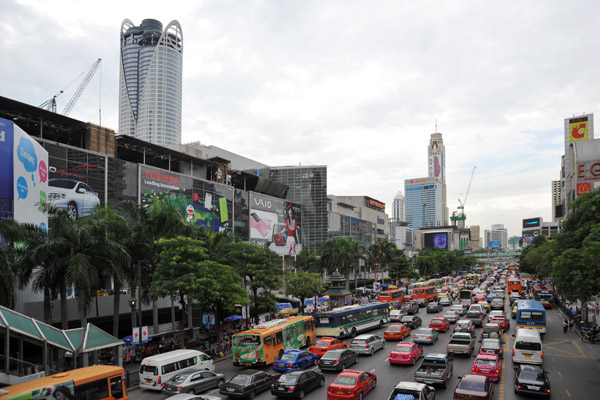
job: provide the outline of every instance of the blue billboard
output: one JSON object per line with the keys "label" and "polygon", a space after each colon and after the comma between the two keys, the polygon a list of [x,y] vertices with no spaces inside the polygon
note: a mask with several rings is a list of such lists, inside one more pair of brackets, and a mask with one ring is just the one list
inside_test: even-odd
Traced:
{"label": "blue billboard", "polygon": [[499,241],[490,241],[489,247],[492,248],[502,248],[501,242]]}

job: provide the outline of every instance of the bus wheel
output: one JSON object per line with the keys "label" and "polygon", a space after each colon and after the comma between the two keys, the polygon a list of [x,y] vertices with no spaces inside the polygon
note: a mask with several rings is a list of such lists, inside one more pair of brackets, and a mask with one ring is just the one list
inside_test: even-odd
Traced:
{"label": "bus wheel", "polygon": [[356,329],[357,328],[352,328],[351,331],[351,336],[352,338],[356,337],[357,332]]}

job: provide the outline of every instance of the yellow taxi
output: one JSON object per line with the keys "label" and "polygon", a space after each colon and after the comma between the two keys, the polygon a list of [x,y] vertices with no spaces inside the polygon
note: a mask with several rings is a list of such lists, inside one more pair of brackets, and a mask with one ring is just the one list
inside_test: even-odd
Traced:
{"label": "yellow taxi", "polygon": [[515,304],[512,309],[512,319],[516,319],[517,311],[517,305]]}
{"label": "yellow taxi", "polygon": [[490,306],[488,302],[486,301],[479,301],[478,304],[480,304],[484,309],[487,315],[488,312],[489,314],[490,308]]}

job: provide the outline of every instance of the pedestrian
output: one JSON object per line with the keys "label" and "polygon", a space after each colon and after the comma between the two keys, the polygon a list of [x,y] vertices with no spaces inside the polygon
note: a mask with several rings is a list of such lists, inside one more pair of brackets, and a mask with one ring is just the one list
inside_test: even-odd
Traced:
{"label": "pedestrian", "polygon": [[563,330],[564,334],[566,334],[568,330],[569,326],[569,322],[565,317],[563,324]]}
{"label": "pedestrian", "polygon": [[572,333],[573,331],[574,320],[572,319],[570,319],[569,324],[569,329]]}
{"label": "pedestrian", "polygon": [[600,315],[600,303],[597,303],[596,306],[596,315]]}

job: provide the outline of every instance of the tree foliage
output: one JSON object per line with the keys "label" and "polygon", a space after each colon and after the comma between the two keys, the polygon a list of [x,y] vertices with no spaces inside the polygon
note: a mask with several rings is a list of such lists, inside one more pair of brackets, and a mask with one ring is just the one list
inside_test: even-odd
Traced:
{"label": "tree foliage", "polygon": [[322,293],[325,289],[322,279],[320,278],[320,274],[301,271],[296,273],[290,272],[286,273],[284,277],[286,294],[295,296],[299,298],[301,303],[301,311],[303,311],[305,299],[317,296]]}

